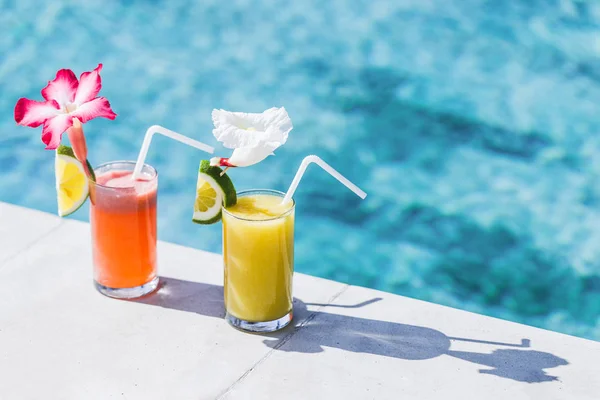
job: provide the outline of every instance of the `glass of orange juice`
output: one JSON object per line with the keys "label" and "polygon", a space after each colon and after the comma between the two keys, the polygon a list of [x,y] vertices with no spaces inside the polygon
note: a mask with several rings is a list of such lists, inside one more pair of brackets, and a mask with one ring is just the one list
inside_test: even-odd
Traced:
{"label": "glass of orange juice", "polygon": [[127,299],[139,297],[154,291],[158,285],[156,254],[157,230],[157,218],[156,214],[158,177],[157,171],[149,165],[145,164],[138,179],[132,180],[132,173],[136,164],[132,161],[116,161],[103,164],[94,169],[96,181],[90,181],[90,221],[92,233],[92,249],[95,285],[98,291],[107,296],[116,298]]}
{"label": "glass of orange juice", "polygon": [[270,332],[283,328],[291,322],[293,317],[292,304],[292,285],[294,265],[294,222],[295,204],[293,200],[284,205],[280,204],[285,194],[274,190],[249,190],[237,193],[237,203],[233,206],[222,209],[224,269],[224,296],[227,321],[236,328],[253,332]]}

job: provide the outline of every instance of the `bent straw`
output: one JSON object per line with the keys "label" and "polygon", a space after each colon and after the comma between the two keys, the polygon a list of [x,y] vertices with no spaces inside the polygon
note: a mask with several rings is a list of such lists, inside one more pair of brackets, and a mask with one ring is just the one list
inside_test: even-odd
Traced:
{"label": "bent straw", "polygon": [[214,148],[210,146],[158,125],[153,125],[147,129],[140,152],[137,159],[132,176],[132,179],[137,179],[143,166],[154,134],[157,133],[165,136],[190,146],[206,152],[210,154],[214,154]]}
{"label": "bent straw", "polygon": [[362,199],[366,198],[367,194],[357,186],[347,179],[319,157],[315,155],[310,155],[304,158],[292,182],[281,203],[284,204],[291,200],[298,186],[300,181],[306,170],[309,164],[314,163],[318,165],[344,185]]}

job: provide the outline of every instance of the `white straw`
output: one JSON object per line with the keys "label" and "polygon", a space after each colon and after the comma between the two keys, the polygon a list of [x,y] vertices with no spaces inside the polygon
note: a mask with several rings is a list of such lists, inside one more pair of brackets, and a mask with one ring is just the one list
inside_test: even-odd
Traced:
{"label": "white straw", "polygon": [[284,204],[291,200],[298,186],[300,181],[306,170],[309,164],[314,163],[318,165],[362,199],[366,198],[367,194],[362,190],[338,172],[332,167],[316,155],[310,155],[304,158],[281,204]]}
{"label": "white straw", "polygon": [[137,179],[142,169],[154,134],[157,133],[165,136],[190,146],[206,152],[210,154],[214,154],[214,148],[210,146],[158,125],[153,125],[147,129],[136,163],[132,176],[132,179]]}

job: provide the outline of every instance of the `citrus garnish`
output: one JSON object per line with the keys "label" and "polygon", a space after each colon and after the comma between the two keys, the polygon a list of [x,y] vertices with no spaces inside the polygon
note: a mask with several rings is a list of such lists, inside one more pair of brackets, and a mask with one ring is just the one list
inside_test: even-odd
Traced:
{"label": "citrus garnish", "polygon": [[201,224],[211,224],[217,222],[221,219],[221,209],[222,205],[229,207],[235,204],[237,200],[235,188],[229,177],[225,174],[221,175],[222,169],[216,166],[210,166],[209,160],[202,160],[199,167],[194,206],[193,222]]}
{"label": "citrus garnish", "polygon": [[[58,215],[62,217],[68,216],[78,210],[85,202],[89,194],[89,182],[82,164],[75,157],[71,148],[68,146],[60,145],[56,151],[55,166],[56,185],[57,193]],[[93,171],[89,164],[88,168]]]}

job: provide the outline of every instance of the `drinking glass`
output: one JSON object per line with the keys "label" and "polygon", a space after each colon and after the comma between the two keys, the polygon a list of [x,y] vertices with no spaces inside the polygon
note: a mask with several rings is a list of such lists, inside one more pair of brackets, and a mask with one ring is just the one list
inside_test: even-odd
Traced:
{"label": "drinking glass", "polygon": [[99,292],[110,297],[126,299],[139,297],[154,291],[158,285],[156,252],[157,232],[157,219],[156,215],[158,176],[157,172],[152,166],[145,164],[138,180],[131,182],[131,175],[136,163],[132,161],[115,161],[103,164],[94,169],[97,182],[90,182],[90,220],[92,235],[92,249],[95,286]]}
{"label": "drinking glass", "polygon": [[[224,296],[226,312],[226,320],[233,326],[243,330],[255,332],[270,332],[283,328],[291,322],[293,317],[292,302],[292,285],[294,265],[294,223],[295,203],[293,199],[288,207],[270,207],[272,217],[258,216],[251,212],[243,213],[222,208],[223,234],[224,278]],[[285,194],[279,191],[262,189],[238,192],[238,201],[245,197],[252,197],[257,208],[280,203]],[[272,196],[278,198],[274,203]]]}

